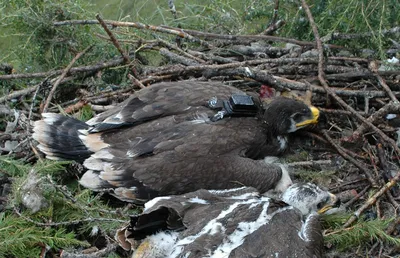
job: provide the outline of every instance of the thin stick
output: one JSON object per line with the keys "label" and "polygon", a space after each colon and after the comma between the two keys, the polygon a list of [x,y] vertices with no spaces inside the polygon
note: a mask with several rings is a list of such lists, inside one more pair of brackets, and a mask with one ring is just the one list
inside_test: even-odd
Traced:
{"label": "thin stick", "polygon": [[35,221],[30,218],[23,215],[14,207],[14,212],[20,217],[26,220],[27,221],[32,223],[38,226],[51,227],[57,226],[74,225],[79,224],[85,222],[92,222],[101,221],[106,222],[104,221],[112,222],[127,223],[128,221],[127,220],[123,220],[110,218],[84,218],[79,220],[75,220],[59,222],[50,222],[44,223]]}
{"label": "thin stick", "polygon": [[399,105],[399,102],[395,95],[394,95],[392,91],[386,83],[384,79],[378,74],[378,66],[377,62],[373,61],[371,61],[368,66],[369,68],[374,74],[379,83],[386,92],[393,102]]}
{"label": "thin stick", "polygon": [[367,177],[367,178],[373,187],[378,187],[378,185],[371,172],[371,171],[362,164],[352,157],[346,153],[342,147],[335,143],[333,139],[331,138],[326,130],[321,130],[322,133],[327,140],[336,150],[341,156],[352,163],[364,173]]}
{"label": "thin stick", "polygon": [[395,176],[378,191],[372,196],[355,212],[353,214],[343,226],[343,227],[347,227],[349,226],[358,219],[363,212],[370,207],[375,204],[379,197],[380,197],[384,194],[390,189],[397,184],[397,183],[400,179],[400,170]]}
{"label": "thin stick", "polygon": [[317,45],[319,61],[318,66],[318,78],[323,87],[330,96],[332,97],[340,104],[352,113],[356,117],[361,121],[366,124],[375,132],[385,141],[389,143],[396,151],[400,155],[400,149],[397,145],[395,141],[389,137],[378,128],[370,122],[368,121],[361,115],[349,105],[338,96],[328,85],[324,77],[324,70],[323,68],[325,64],[324,59],[324,55],[323,48],[321,40],[319,36],[318,30],[310,10],[305,0],[301,0],[303,9],[304,9],[307,15],[311,25]]}
{"label": "thin stick", "polygon": [[137,79],[139,76],[137,71],[135,67],[132,65],[128,54],[125,53],[125,51],[123,51],[118,41],[113,34],[99,14],[97,14],[96,17],[100,24],[106,32],[110,38],[110,39],[113,44],[117,49],[120,53],[123,58],[125,64],[129,65],[130,67],[131,72],[133,73],[133,77],[135,77],[135,80],[133,80],[135,84],[136,85],[141,88],[145,88],[145,86]]}
{"label": "thin stick", "polygon": [[51,101],[58,86],[70,70],[75,62],[84,54],[90,50],[93,46],[92,44],[91,46],[89,46],[81,52],[76,55],[69,64],[64,70],[62,74],[59,76],[57,80],[54,84],[47,98],[43,109],[43,113],[47,112],[47,110]]}
{"label": "thin stick", "polygon": [[[164,27],[158,26],[150,25],[137,22],[122,22],[107,20],[106,19],[104,23],[115,26],[128,27],[133,27],[139,29],[145,29],[159,32],[164,33],[172,34],[189,40],[195,42],[197,42],[210,48],[213,48],[213,46],[206,42],[205,42],[193,36],[208,38],[232,41],[238,41],[242,40],[253,41],[262,41],[262,40],[278,42],[286,42],[296,44],[302,46],[314,46],[316,42],[311,42],[303,41],[287,38],[265,35],[224,35],[220,34],[208,33],[203,32],[194,30],[184,30],[177,28],[162,26]],[[96,24],[100,23],[96,20],[68,20],[70,21],[53,22],[53,26],[80,25]],[[345,47],[334,45],[329,45],[330,48],[343,48]]]}
{"label": "thin stick", "polygon": [[[100,62],[96,64],[92,65],[76,67],[70,69],[70,74],[81,73],[89,72],[93,72],[104,69],[112,67],[115,67],[122,64],[123,63],[123,59],[118,58],[107,62]],[[51,72],[34,73],[18,74],[4,75],[0,75],[0,80],[22,79],[34,78],[38,78],[49,77],[58,75],[62,74],[64,70],[60,69],[61,70],[49,71]]]}

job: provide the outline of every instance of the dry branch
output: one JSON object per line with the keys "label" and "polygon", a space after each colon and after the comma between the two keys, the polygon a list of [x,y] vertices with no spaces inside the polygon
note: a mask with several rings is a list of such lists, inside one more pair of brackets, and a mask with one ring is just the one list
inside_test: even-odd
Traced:
{"label": "dry branch", "polygon": [[43,109],[43,113],[47,112],[47,110],[56,90],[58,86],[65,77],[72,67],[75,62],[84,54],[90,50],[93,46],[89,46],[81,52],[76,55],[69,64],[63,72],[58,78],[54,84],[48,96],[44,106]]}

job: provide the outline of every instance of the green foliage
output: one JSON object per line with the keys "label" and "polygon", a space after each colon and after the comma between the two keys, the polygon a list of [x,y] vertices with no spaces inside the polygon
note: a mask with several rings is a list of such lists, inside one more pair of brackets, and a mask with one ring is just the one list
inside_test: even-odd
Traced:
{"label": "green foliage", "polygon": [[0,215],[0,257],[9,257],[10,255],[14,257],[39,257],[42,247],[39,245],[55,248],[77,246],[87,246],[87,243],[76,239],[74,232],[69,232],[63,227],[54,228],[50,227],[38,227],[27,221],[8,212],[2,212]]}
{"label": "green foliage", "polygon": [[5,156],[1,156],[0,159],[0,170],[9,175],[10,176],[20,176],[18,177],[25,175],[29,171],[30,167],[29,165],[23,163],[22,161],[18,160],[14,160],[11,158]]}
{"label": "green foliage", "polygon": [[381,220],[377,219],[371,220],[365,220],[364,218],[360,218],[355,225],[348,228],[342,228],[342,226],[350,216],[349,214],[338,214],[334,215],[324,215],[322,221],[324,228],[329,228],[329,230],[324,237],[325,242],[330,244],[342,251],[358,246],[362,246],[374,241],[383,241],[400,247],[400,239],[389,235],[385,231],[389,224],[394,219],[385,219]]}
{"label": "green foliage", "polygon": [[[72,0],[51,1],[47,0],[8,0],[0,3],[0,43],[2,47],[0,62],[6,62],[14,65],[18,72],[26,72],[43,71],[65,67],[77,53],[89,45],[95,45],[93,49],[78,60],[77,64],[98,62],[118,54],[115,48],[108,42],[95,36],[96,33],[105,34],[99,25],[81,25],[53,26],[53,22],[77,19],[94,19],[96,12],[100,12],[105,19],[140,22],[158,25],[162,24],[217,33],[234,34],[259,34],[267,28],[273,16],[274,1],[250,0],[241,1],[235,0],[217,0],[195,1],[174,0],[179,19],[174,18],[165,0],[110,1],[96,1]],[[379,1],[333,0],[316,0],[309,3],[321,37],[335,32],[344,33],[358,33],[373,32],[372,36],[351,40],[331,40],[330,43],[341,44],[355,50],[365,48],[377,50],[379,58],[384,59],[384,48],[391,44],[388,37],[382,35],[381,31],[398,25],[400,14],[397,10],[398,0]],[[297,1],[280,1],[278,18],[287,22],[277,33],[277,35],[304,40],[313,40],[314,38],[304,12]],[[119,27],[115,32],[117,38],[121,32],[126,36],[132,35],[133,39],[156,37],[151,32]],[[109,76],[104,76],[105,83],[123,83],[125,69],[117,69]],[[13,89],[25,87],[22,81],[0,82],[1,86]],[[171,35],[160,35],[165,39]]]}
{"label": "green foliage", "polygon": [[113,48],[108,48],[104,51],[105,42],[93,37],[93,33],[101,29],[97,26],[73,26],[57,27],[53,26],[53,22],[58,21],[81,19],[94,19],[94,14],[89,11],[91,8],[86,1],[66,0],[57,1],[43,0],[21,1],[23,0],[11,0],[0,3],[0,37],[12,40],[12,45],[10,45],[8,54],[5,58],[6,61],[14,64],[19,71],[23,69],[26,72],[33,72],[60,68],[66,66],[78,52],[95,43],[98,48],[94,52],[98,51],[98,54],[88,54],[78,61],[78,63],[87,63],[98,58],[101,53],[113,53]]}
{"label": "green foliage", "polygon": [[34,164],[33,170],[34,168],[39,174],[46,175],[48,174],[53,176],[59,175],[65,172],[66,170],[65,166],[71,163],[71,161],[59,161],[47,160],[43,160]]}
{"label": "green foliage", "polygon": [[[13,176],[13,191],[9,196],[7,210],[0,214],[0,257],[12,256],[17,257],[38,257],[43,246],[48,246],[55,249],[65,248],[75,246],[87,246],[88,243],[78,240],[92,234],[96,235],[100,232],[114,236],[115,231],[128,221],[130,214],[136,214],[138,210],[133,209],[128,212],[117,212],[101,199],[101,195],[96,195],[88,189],[83,189],[75,183],[67,186],[59,184],[60,180],[65,180],[66,174],[66,165],[71,162],[49,161],[37,162],[33,167],[19,161],[0,157],[0,168]],[[29,171],[34,171],[39,180],[36,187],[47,203],[46,207],[33,214],[27,209],[22,207],[22,199],[25,194],[23,185],[33,176]],[[14,213],[13,209],[22,209],[22,217]],[[51,221],[49,226],[44,225]]]}
{"label": "green foliage", "polygon": [[[329,42],[347,46],[354,49],[363,48],[378,50],[381,58],[384,58],[383,48],[390,43],[389,39],[380,33],[383,29],[391,28],[397,26],[400,19],[400,13],[395,6],[399,4],[398,0],[379,1],[361,0],[332,0],[328,1],[322,0],[316,0],[311,7],[311,11],[318,26],[320,37],[333,33],[352,33],[357,34],[369,32],[373,33],[372,37],[364,37],[353,40],[341,40]],[[295,15],[287,15],[288,29],[283,33],[287,36],[293,37],[304,40],[313,40],[314,36],[311,30],[307,19],[303,10],[298,9]],[[299,7],[297,6],[291,6],[287,14],[291,13]]]}
{"label": "green foliage", "polygon": [[84,107],[80,109],[78,115],[78,119],[82,121],[86,121],[90,119],[94,116],[94,112],[91,107],[90,105],[85,105]]}

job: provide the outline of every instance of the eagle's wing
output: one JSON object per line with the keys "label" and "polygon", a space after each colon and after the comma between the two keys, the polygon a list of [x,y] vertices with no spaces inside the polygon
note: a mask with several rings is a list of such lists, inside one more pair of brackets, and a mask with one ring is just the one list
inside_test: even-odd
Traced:
{"label": "eagle's wing", "polygon": [[170,82],[156,84],[144,90],[138,91],[131,97],[116,107],[99,115],[88,121],[88,124],[93,125],[92,132],[96,132],[103,131],[127,125],[134,125],[158,118],[177,114],[194,113],[200,108],[204,108],[209,100],[214,97],[226,99],[233,94],[242,94],[244,93],[236,88],[219,83],[207,82],[197,82],[178,83]]}

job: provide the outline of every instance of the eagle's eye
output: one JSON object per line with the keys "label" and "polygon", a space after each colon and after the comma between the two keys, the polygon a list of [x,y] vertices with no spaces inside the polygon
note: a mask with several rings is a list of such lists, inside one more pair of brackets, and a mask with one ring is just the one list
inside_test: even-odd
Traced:
{"label": "eagle's eye", "polygon": [[291,116],[294,121],[297,122],[301,121],[301,120],[303,116],[303,112],[298,112],[296,113],[295,113]]}

